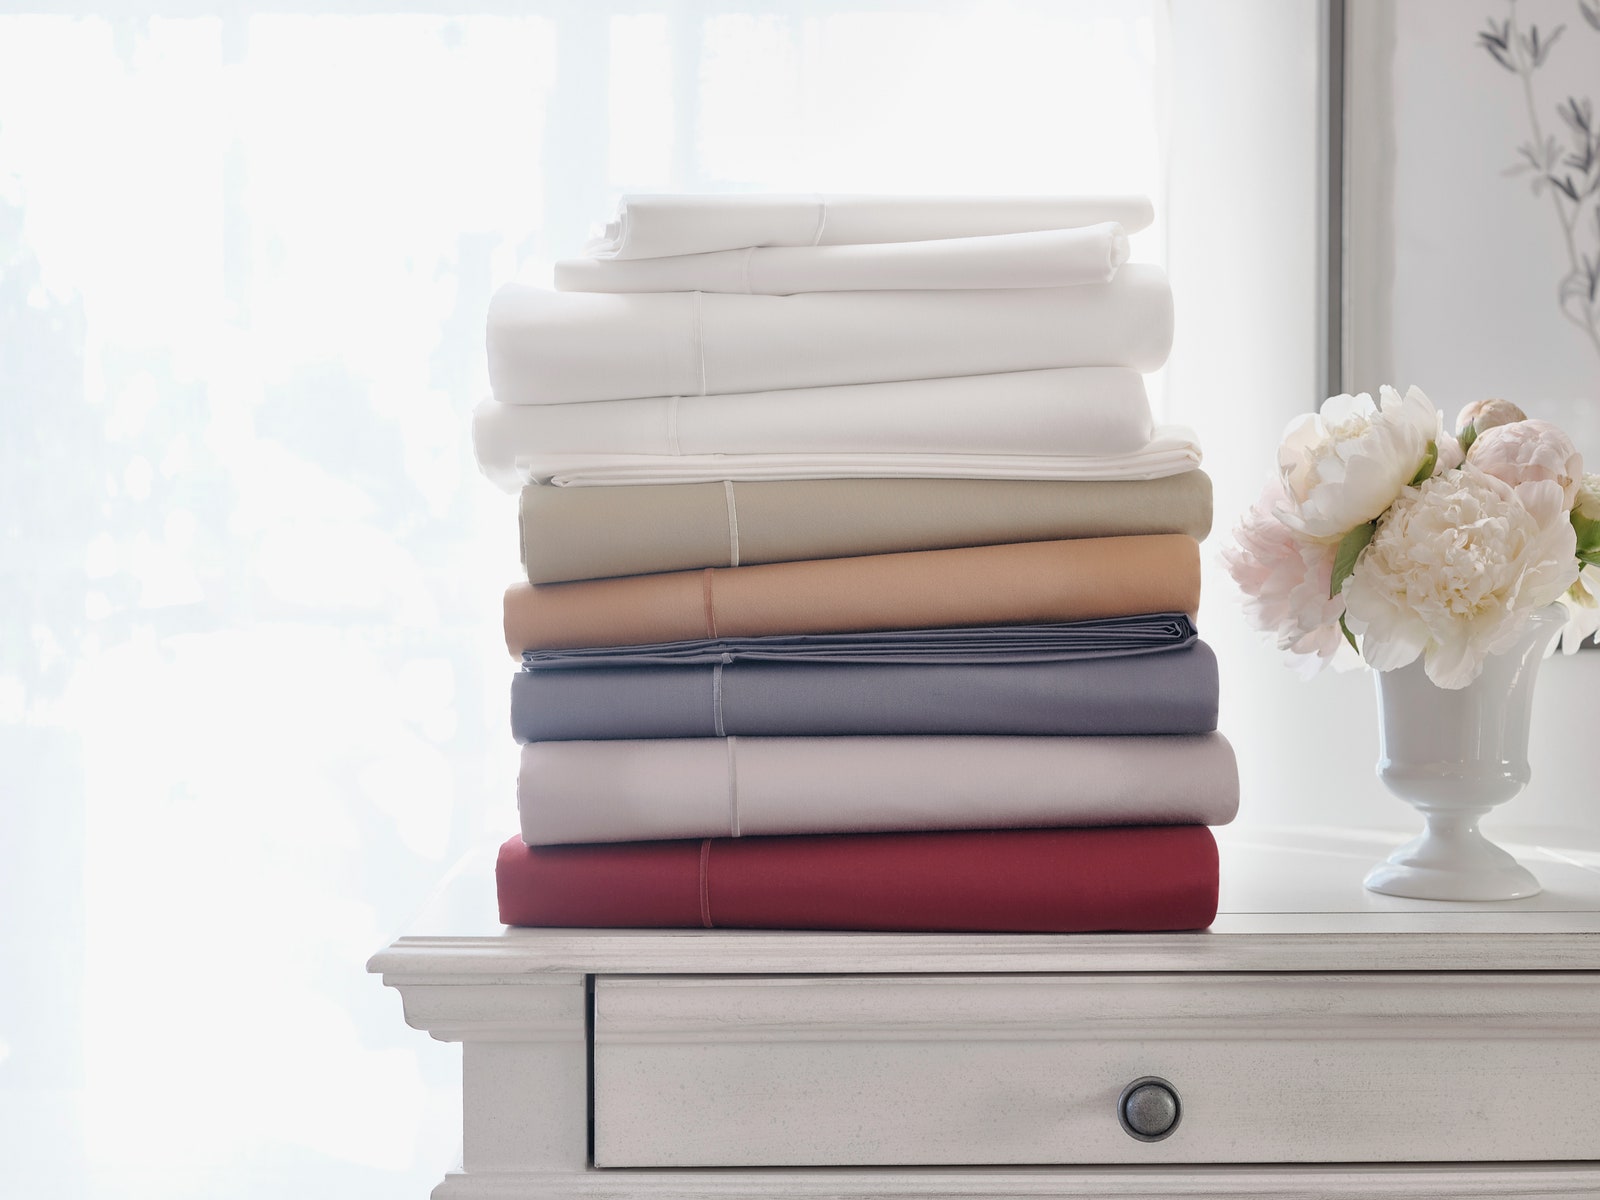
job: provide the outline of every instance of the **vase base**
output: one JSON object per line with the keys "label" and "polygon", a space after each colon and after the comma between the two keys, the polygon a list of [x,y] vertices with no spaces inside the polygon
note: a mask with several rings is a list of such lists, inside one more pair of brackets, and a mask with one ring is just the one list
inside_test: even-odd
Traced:
{"label": "vase base", "polygon": [[1397,850],[1388,860],[1370,869],[1363,883],[1368,890],[1397,897],[1443,901],[1484,902],[1530,898],[1543,890],[1535,876],[1505,851],[1483,839],[1465,861],[1449,861],[1452,857],[1425,835]]}

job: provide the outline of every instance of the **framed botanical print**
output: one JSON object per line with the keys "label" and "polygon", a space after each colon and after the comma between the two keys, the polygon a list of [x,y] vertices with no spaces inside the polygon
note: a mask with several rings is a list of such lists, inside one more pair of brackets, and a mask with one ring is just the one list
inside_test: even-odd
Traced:
{"label": "framed botanical print", "polygon": [[1600,0],[1345,0],[1330,7],[1330,54],[1342,63],[1331,97],[1329,201],[1341,252],[1330,257],[1329,337],[1337,346],[1338,390],[1373,391],[1381,383],[1420,384],[1450,418],[1464,402],[1500,396],[1567,429],[1590,461],[1600,465],[1600,111]]}

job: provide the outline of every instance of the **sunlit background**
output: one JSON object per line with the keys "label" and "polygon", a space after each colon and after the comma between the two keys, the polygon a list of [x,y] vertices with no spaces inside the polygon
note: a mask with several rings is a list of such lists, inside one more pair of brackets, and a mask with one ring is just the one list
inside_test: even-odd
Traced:
{"label": "sunlit background", "polygon": [[[200,15],[156,17],[118,3],[0,16],[0,988],[0,1197],[422,1197],[451,1162],[459,1134],[458,1053],[404,1027],[397,999],[362,971],[462,850],[515,828],[499,592],[517,573],[514,506],[474,472],[466,412],[486,391],[482,323],[492,288],[574,252],[623,190],[1163,193],[1164,4],[1104,0],[974,3],[528,3],[318,16],[227,3],[166,9]],[[1165,261],[1164,223],[1135,245],[1139,258]]]}
{"label": "sunlit background", "polygon": [[[478,477],[467,444],[467,412],[487,393],[482,330],[491,291],[514,276],[544,279],[628,190],[799,190],[803,192],[1147,192],[1159,213],[1133,254],[1169,269],[1177,308],[1173,355],[1149,386],[1160,414],[1197,428],[1217,494],[1200,625],[1222,664],[1222,727],[1240,751],[1241,826],[1405,830],[1415,818],[1375,783],[1372,680],[1355,673],[1301,683],[1244,623],[1216,560],[1219,539],[1261,485],[1284,422],[1316,402],[1321,201],[1316,0],[339,0],[163,1],[0,0],[0,1200],[341,1200],[424,1197],[459,1152],[459,1053],[403,1025],[399,998],[362,970],[367,957],[400,933],[454,860],[515,830],[514,767],[499,596],[518,571],[514,502]],[[1542,666],[1531,750],[1535,776],[1511,818],[1554,846],[1600,837],[1589,758],[1599,652]]]}
{"label": "sunlit background", "polygon": [[[340,0],[325,14],[310,0],[165,0],[157,17],[133,0],[0,0],[0,1200],[339,1200],[423,1197],[455,1159],[460,1134],[459,1051],[405,1027],[398,997],[362,970],[367,957],[400,933],[453,861],[516,827],[500,590],[518,575],[515,505],[475,473],[466,414],[487,391],[482,330],[492,289],[575,252],[623,191],[1146,192],[1159,212],[1133,253],[1169,269],[1177,307],[1173,353],[1150,387],[1161,415],[1196,427],[1217,492],[1200,624],[1222,665],[1222,727],[1240,750],[1241,827],[1407,829],[1416,817],[1376,785],[1373,684],[1359,673],[1300,682],[1245,624],[1216,562],[1217,541],[1261,486],[1284,422],[1319,399],[1319,0]],[[1600,837],[1588,754],[1599,652],[1544,665],[1532,741],[1535,781],[1512,808],[1558,846]]]}

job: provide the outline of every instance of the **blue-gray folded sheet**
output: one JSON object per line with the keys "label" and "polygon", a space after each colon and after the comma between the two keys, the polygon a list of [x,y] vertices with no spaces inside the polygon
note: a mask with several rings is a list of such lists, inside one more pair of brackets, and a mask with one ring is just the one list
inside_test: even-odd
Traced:
{"label": "blue-gray folded sheet", "polygon": [[1053,662],[1167,652],[1193,644],[1198,634],[1190,617],[1183,613],[1156,613],[1049,624],[710,639],[626,646],[523,651],[524,668],[535,670],[594,667],[655,666],[749,662],[954,665],[959,664]]}
{"label": "blue-gray folded sheet", "polygon": [[1219,681],[1213,651],[1190,635],[1189,642],[1157,652],[1089,655],[1053,661],[937,660],[781,661],[744,658],[666,665],[523,669],[514,676],[512,691],[512,730],[518,742],[743,736],[954,735],[1128,735],[1201,733],[1216,729]]}

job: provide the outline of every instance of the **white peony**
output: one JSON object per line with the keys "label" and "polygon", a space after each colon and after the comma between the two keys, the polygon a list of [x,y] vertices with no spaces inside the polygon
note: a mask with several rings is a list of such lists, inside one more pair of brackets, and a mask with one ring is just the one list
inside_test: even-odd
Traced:
{"label": "white peony", "polygon": [[1600,567],[1583,565],[1577,579],[1560,599],[1568,615],[1568,624],[1563,628],[1560,640],[1561,651],[1569,655],[1575,653],[1586,639],[1600,640]]}
{"label": "white peony", "polygon": [[1546,480],[1513,487],[1468,463],[1405,491],[1382,521],[1343,589],[1347,623],[1359,637],[1364,659],[1379,671],[1399,668],[1424,655],[1427,675],[1438,687],[1463,688],[1479,675],[1485,656],[1508,649],[1524,630],[1529,612],[1558,600],[1576,580],[1575,537],[1558,484]]}
{"label": "white peony", "polygon": [[1442,415],[1416,386],[1409,389],[1403,398],[1391,387],[1380,388],[1380,404],[1375,406],[1368,394],[1328,398],[1318,414],[1305,414],[1289,424],[1278,452],[1279,469],[1287,499],[1278,514],[1294,530],[1317,541],[1337,542],[1351,530],[1378,518],[1424,466],[1432,442],[1440,452],[1448,451],[1449,440],[1443,430]]}
{"label": "white peony", "polygon": [[1600,556],[1600,475],[1588,474],[1580,480],[1570,518],[1577,535],[1577,551],[1592,565],[1595,558]]}
{"label": "white peony", "polygon": [[1600,521],[1600,474],[1584,474],[1580,481],[1573,507],[1580,516],[1591,521]]}
{"label": "white peony", "polygon": [[1222,548],[1223,563],[1245,596],[1244,611],[1251,626],[1271,635],[1297,672],[1305,676],[1315,674],[1333,658],[1345,643],[1337,623],[1345,605],[1342,598],[1328,596],[1336,544],[1311,541],[1288,528],[1274,513],[1286,500],[1280,479],[1270,479],[1258,501],[1242,518],[1233,532],[1233,543]]}
{"label": "white peony", "polygon": [[1433,473],[1435,475],[1460,466],[1467,456],[1457,437],[1442,433],[1437,443],[1437,455]]}
{"label": "white peony", "polygon": [[1570,510],[1576,500],[1583,477],[1583,460],[1569,436],[1557,426],[1543,420],[1527,419],[1493,427],[1481,432],[1471,446],[1467,457],[1475,466],[1513,486],[1528,482],[1551,480],[1560,485],[1563,491],[1565,508]]}

